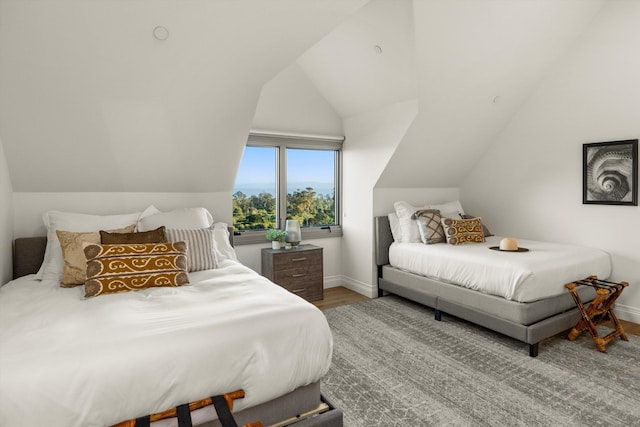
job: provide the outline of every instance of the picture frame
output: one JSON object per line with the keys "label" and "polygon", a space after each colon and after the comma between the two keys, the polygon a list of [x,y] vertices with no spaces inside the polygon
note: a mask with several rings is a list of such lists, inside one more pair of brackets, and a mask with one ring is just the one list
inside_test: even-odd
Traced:
{"label": "picture frame", "polygon": [[626,140],[583,144],[583,204],[620,205],[638,206],[638,139],[633,140]]}

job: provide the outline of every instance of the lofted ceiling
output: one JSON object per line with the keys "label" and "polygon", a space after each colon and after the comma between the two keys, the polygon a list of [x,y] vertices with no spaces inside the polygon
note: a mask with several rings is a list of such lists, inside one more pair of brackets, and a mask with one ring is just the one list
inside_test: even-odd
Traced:
{"label": "lofted ceiling", "polygon": [[[297,59],[299,64],[337,112],[344,118],[412,98],[418,98],[418,114],[388,163],[377,184],[379,188],[424,187],[458,187],[478,160],[557,60],[568,52],[601,8],[604,0],[538,0],[534,1],[490,0],[371,0],[368,4]],[[373,46],[380,46],[383,53],[376,53]]]}
{"label": "lofted ceiling", "polygon": [[300,66],[340,116],[344,118],[383,107],[398,102],[415,98],[417,89],[415,60],[416,54],[414,39],[413,0],[371,0],[370,2],[302,55],[297,61]]}
{"label": "lofted ceiling", "polygon": [[[377,187],[457,187],[557,60],[571,49],[606,0],[277,0],[133,0],[128,2],[68,0],[34,1],[0,0],[0,132],[14,191],[122,191],[203,192],[230,191],[254,114],[261,127],[287,121],[282,116],[313,98],[316,110],[331,121],[331,108],[342,120],[408,100],[418,100],[418,114],[379,178]],[[297,93],[279,116],[259,105],[260,95],[277,100],[261,105],[286,105],[287,100],[279,99],[288,82],[308,89]],[[153,38],[153,28],[164,25],[170,35],[165,41]],[[300,131],[315,124],[300,122]]]}
{"label": "lofted ceiling", "polygon": [[[123,191],[204,192],[229,191],[232,187],[262,86],[311,46],[364,4],[367,0],[187,0],[167,0],[95,1],[73,0],[30,1],[2,0],[0,4],[0,131],[14,192],[96,191]],[[154,38],[153,31],[159,25],[169,31],[166,40]]]}
{"label": "lofted ceiling", "polygon": [[377,187],[458,187],[482,155],[559,58],[567,53],[579,37],[583,34],[603,3],[599,0],[478,1],[468,0],[423,2],[418,0],[414,2],[414,11],[418,81],[419,112],[412,126],[394,154],[378,182]]}

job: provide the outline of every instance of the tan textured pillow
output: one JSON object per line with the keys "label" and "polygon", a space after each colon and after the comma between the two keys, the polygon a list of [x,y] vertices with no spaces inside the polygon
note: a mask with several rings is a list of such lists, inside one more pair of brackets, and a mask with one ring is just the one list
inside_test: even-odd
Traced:
{"label": "tan textured pillow", "polygon": [[[61,287],[73,287],[84,284],[86,280],[86,260],[83,248],[83,243],[100,243],[100,235],[98,231],[92,232],[74,232],[55,230],[60,244],[64,261],[64,268],[62,278],[60,283]],[[135,224],[128,227],[110,231],[114,233],[126,233],[131,232],[135,229]]]}
{"label": "tan textured pillow", "polygon": [[448,244],[457,245],[471,243],[480,243],[485,242],[481,219],[482,218],[478,217],[477,218],[456,220],[448,218],[444,218],[441,220],[447,241]]}
{"label": "tan textured pillow", "polygon": [[416,220],[422,241],[425,244],[446,243],[446,240],[443,227],[442,228],[440,210],[428,209],[426,210],[420,210],[416,211],[412,218]]}
{"label": "tan textured pillow", "polygon": [[136,244],[159,243],[167,242],[165,235],[165,227],[162,226],[154,230],[144,232],[128,233],[114,233],[100,230],[100,242],[92,242],[92,243],[113,244]]}
{"label": "tan textured pillow", "polygon": [[139,290],[153,287],[180,286],[189,282],[187,271],[187,246],[185,242],[167,243],[118,245],[86,244],[84,250],[87,261],[87,280],[85,284],[85,296],[90,297],[105,294]]}

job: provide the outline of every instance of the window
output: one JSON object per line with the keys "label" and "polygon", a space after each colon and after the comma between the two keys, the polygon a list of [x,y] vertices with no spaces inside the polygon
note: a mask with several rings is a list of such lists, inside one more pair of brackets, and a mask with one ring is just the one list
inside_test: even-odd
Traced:
{"label": "window", "polygon": [[264,230],[268,228],[284,228],[285,219],[297,219],[301,225],[304,239],[320,237],[331,237],[341,235],[339,226],[340,157],[343,138],[326,138],[252,133],[245,148],[233,191],[233,228],[240,233],[236,243],[253,243],[264,242]]}
{"label": "window", "polygon": [[246,146],[237,176],[233,194],[233,221],[234,229],[238,231],[272,228],[276,227],[277,221],[276,207],[277,193],[277,175],[276,171],[277,161],[277,149],[273,147],[262,147]]}

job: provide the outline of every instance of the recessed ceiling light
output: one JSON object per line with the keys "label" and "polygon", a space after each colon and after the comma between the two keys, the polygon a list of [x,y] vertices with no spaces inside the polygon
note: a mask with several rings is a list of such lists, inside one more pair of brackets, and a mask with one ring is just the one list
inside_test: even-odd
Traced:
{"label": "recessed ceiling light", "polygon": [[164,40],[168,39],[169,35],[169,32],[167,28],[163,26],[156,26],[153,30],[153,36],[158,40],[164,41]]}
{"label": "recessed ceiling light", "polygon": [[379,54],[383,53],[382,52],[382,49],[380,45],[375,45],[374,47],[374,51]]}

